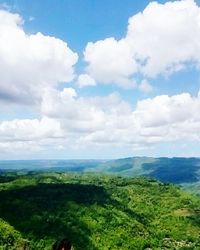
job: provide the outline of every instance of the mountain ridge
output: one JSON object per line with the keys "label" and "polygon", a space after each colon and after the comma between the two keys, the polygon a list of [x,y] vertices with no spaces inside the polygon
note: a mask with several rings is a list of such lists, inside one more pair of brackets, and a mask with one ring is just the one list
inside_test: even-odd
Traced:
{"label": "mountain ridge", "polygon": [[200,158],[190,157],[191,158],[178,157],[174,157],[170,158],[166,157],[140,157],[130,157],[111,160],[55,160],[13,161],[0,161],[0,171],[3,172],[10,171],[21,170],[25,172],[38,171],[51,172],[55,171],[56,172],[72,172],[85,173],[90,172],[117,175],[125,177],[135,177],[144,176],[154,178],[160,181],[172,183],[180,185],[187,190],[197,193],[200,193]]}

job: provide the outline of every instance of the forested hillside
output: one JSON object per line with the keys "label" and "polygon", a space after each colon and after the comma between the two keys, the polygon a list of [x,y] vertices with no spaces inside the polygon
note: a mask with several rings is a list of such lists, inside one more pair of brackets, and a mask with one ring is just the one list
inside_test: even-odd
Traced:
{"label": "forested hillside", "polygon": [[200,158],[182,158],[178,157],[170,158],[164,157],[160,158],[144,157],[131,157],[129,158],[125,158],[113,160],[54,160],[12,161],[0,161],[0,172],[9,172],[16,171],[26,173],[37,171],[46,172],[52,172],[57,171],[65,173],[72,172],[86,173],[90,172],[107,174],[116,175],[124,177],[132,177],[145,176],[156,179],[163,182],[168,183],[172,183],[180,185],[185,189],[190,191],[194,193],[200,193]]}
{"label": "forested hillside", "polygon": [[153,250],[170,249],[200,249],[200,198],[192,196],[182,191],[178,188],[170,184],[163,184],[152,179],[138,178],[127,178],[88,174],[81,175],[62,173],[39,173],[30,175],[19,175],[6,176],[5,174],[1,176],[0,193],[0,249],[29,249],[34,250],[45,249],[50,250],[55,241],[66,237],[71,241],[75,250],[123,250],[134,249],[139,250],[152,248]]}
{"label": "forested hillside", "polygon": [[99,163],[98,166],[87,169],[85,170],[88,171],[97,172],[101,172],[109,174],[114,174],[127,177],[146,176],[153,178],[166,183],[172,183],[180,185],[185,189],[194,193],[200,193],[200,158],[182,158],[178,157],[172,158],[163,157],[161,158],[141,157],[131,157],[127,158],[107,161],[102,163]]}
{"label": "forested hillside", "polygon": [[161,158],[139,157],[129,157],[131,158],[126,158],[114,160],[107,161],[99,164],[95,167],[90,168],[86,170],[115,174],[114,173],[118,174],[122,176],[132,176],[132,177],[144,175],[149,176],[155,178],[164,182],[169,182],[179,184],[184,183],[188,183],[197,182],[200,178],[200,158],[164,158],[166,157]]}

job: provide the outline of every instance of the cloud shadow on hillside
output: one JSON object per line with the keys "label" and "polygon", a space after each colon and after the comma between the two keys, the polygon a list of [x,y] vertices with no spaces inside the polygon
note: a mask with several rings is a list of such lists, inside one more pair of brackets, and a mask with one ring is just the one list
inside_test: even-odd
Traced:
{"label": "cloud shadow on hillside", "polygon": [[163,182],[168,182],[177,184],[184,183],[191,183],[196,182],[199,180],[199,176],[198,171],[200,171],[200,159],[196,158],[158,158],[155,162],[151,163],[144,163],[142,166],[143,170],[151,172],[147,175],[149,176],[157,179]]}

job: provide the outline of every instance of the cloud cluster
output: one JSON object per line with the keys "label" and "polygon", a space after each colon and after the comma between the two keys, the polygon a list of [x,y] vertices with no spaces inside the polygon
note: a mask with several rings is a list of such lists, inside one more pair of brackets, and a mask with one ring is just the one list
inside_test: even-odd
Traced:
{"label": "cloud cluster", "polygon": [[[96,97],[86,98],[78,97],[76,91],[71,88],[66,88],[62,91],[51,88],[46,89],[42,99],[41,108],[42,119],[33,119],[4,121],[0,123],[0,136],[1,140],[0,149],[5,151],[7,149],[11,150],[19,145],[19,150],[27,144],[32,146],[36,150],[51,146],[60,145],[66,146],[66,141],[69,145],[78,146],[82,146],[87,136],[100,132],[101,134],[105,128],[109,129],[113,129],[112,118],[118,119],[123,112],[124,116],[129,111],[130,112],[128,103],[123,102],[117,94],[112,94],[106,97]],[[123,119],[121,122],[118,120],[119,126],[122,126]]]}
{"label": "cloud cluster", "polygon": [[83,141],[99,143],[115,143],[127,145],[133,147],[146,147],[158,143],[178,141],[182,140],[187,141],[200,141],[200,117],[199,113],[200,105],[200,93],[196,98],[187,93],[183,93],[178,95],[172,96],[163,95],[155,97],[151,99],[145,99],[138,102],[136,108],[132,109],[128,104],[123,103],[117,104],[120,109],[118,112],[110,113],[107,111],[104,112],[104,125],[99,129],[82,137]]}
{"label": "cloud cluster", "polygon": [[168,75],[172,73],[184,69],[189,62],[199,70],[200,56],[200,9],[197,5],[194,0],[182,0],[178,1],[168,2],[164,4],[160,4],[156,2],[152,2],[141,12],[130,18],[126,35],[123,39],[117,40],[113,37],[95,42],[89,42],[84,52],[84,58],[87,63],[86,72],[97,82],[106,84],[109,83],[115,83],[124,88],[131,87],[135,87],[135,83],[133,80],[135,74],[140,74],[145,77],[155,77],[161,74]]}
{"label": "cloud cluster", "polygon": [[0,90],[0,100],[9,102],[31,104],[36,103],[41,97],[44,88],[51,86],[56,86],[61,82],[70,82],[74,77],[73,65],[78,61],[78,55],[70,50],[65,42],[57,38],[46,36],[40,33],[32,34],[27,34],[23,29],[23,20],[18,14],[14,14],[4,10],[0,10]]}
{"label": "cloud cluster", "polygon": [[0,134],[1,142],[5,141],[7,142],[12,141],[10,142],[17,141],[30,141],[39,140],[45,138],[60,138],[62,134],[60,127],[60,124],[55,119],[51,119],[47,117],[43,117],[41,120],[35,119],[26,119],[18,120],[18,119],[10,121],[4,121],[0,123]]}
{"label": "cloud cluster", "polygon": [[[161,143],[179,141],[200,141],[200,94],[192,96],[188,93],[182,93],[174,96],[162,95],[138,101],[134,107],[129,103],[121,99],[119,93],[112,93],[106,96],[83,97],[73,88],[58,89],[58,83],[72,81],[75,75],[73,67],[78,59],[77,54],[70,50],[65,42],[57,38],[46,36],[40,33],[28,34],[23,30],[23,19],[19,15],[0,10],[0,101],[5,103],[36,104],[40,114],[40,118],[34,119],[18,119],[0,122],[0,152],[24,150],[27,148],[35,150],[52,147],[62,148],[69,145],[77,147],[92,145],[120,146],[125,148],[140,149]],[[130,18],[126,36],[118,41],[114,38],[110,38],[92,43],[88,43],[84,52],[85,60],[88,64],[85,73],[80,75],[75,81],[80,87],[93,86],[99,83],[107,84],[115,83],[124,88],[134,88],[137,84],[134,79],[135,74],[140,74],[145,77],[138,86],[140,90],[147,93],[153,90],[147,78],[163,74],[168,74],[183,69],[189,62],[199,70],[200,54],[200,10],[193,0],[184,0],[159,4],[155,2],[149,4],[144,11]]]}
{"label": "cloud cluster", "polygon": [[193,98],[188,92],[173,96],[163,95],[149,99],[145,99],[138,102],[135,109],[125,102],[115,93],[105,97],[100,97],[84,98],[78,96],[73,88],[67,88],[62,91],[52,89],[48,89],[43,97],[41,111],[43,115],[43,119],[5,121],[0,123],[0,133],[1,141],[6,143],[13,142],[21,142],[25,141],[32,143],[37,141],[39,145],[46,144],[44,145],[52,144],[52,140],[60,144],[67,142],[76,146],[96,144],[94,145],[123,145],[134,149],[139,147],[144,148],[158,143],[178,141],[182,140],[187,141],[200,141],[200,116],[199,112],[200,106],[200,94]]}
{"label": "cloud cluster", "polygon": [[26,154],[33,152],[40,152],[50,147],[58,147],[61,140],[63,143],[63,132],[60,126],[60,122],[55,119],[51,119],[47,117],[43,116],[43,119],[17,119],[9,121],[4,121],[0,123],[0,154],[9,153],[9,155],[21,153]]}

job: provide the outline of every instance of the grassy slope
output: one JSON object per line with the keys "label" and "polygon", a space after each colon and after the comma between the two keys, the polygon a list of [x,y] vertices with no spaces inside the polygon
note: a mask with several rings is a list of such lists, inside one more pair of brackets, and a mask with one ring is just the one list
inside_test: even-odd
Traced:
{"label": "grassy slope", "polygon": [[[52,244],[58,239],[66,236],[70,238],[73,243],[74,249],[97,250],[119,249],[123,250],[132,249],[140,250],[149,247],[153,249],[200,249],[200,225],[199,214],[200,202],[198,198],[185,193],[178,189],[172,185],[165,185],[161,183],[141,178],[131,179],[125,179],[120,177],[85,175],[50,173],[27,176],[19,176],[14,180],[0,184],[0,215],[2,219],[14,227],[12,230],[18,230],[18,237],[14,237],[13,244],[20,246],[22,238],[26,238],[29,242],[30,249],[51,249]],[[0,230],[0,239],[4,237],[4,230]],[[1,220],[0,222],[0,229],[2,227]]]}

